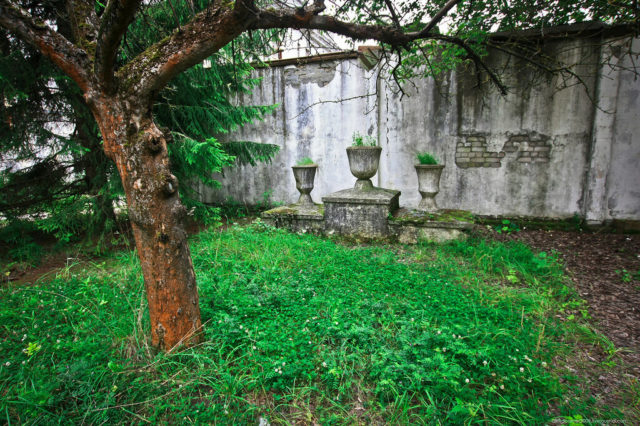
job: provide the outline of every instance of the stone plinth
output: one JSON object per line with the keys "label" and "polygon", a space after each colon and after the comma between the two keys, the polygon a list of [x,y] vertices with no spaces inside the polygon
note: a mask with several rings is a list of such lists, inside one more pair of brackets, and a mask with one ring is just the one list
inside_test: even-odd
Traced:
{"label": "stone plinth", "polygon": [[391,235],[396,238],[400,243],[409,244],[414,244],[420,241],[442,242],[455,239],[463,238],[467,235],[462,231],[469,230],[473,227],[473,217],[469,212],[456,210],[444,210],[437,213],[431,213],[415,210],[409,210],[401,209],[393,218],[389,220],[389,230]]}
{"label": "stone plinth", "polygon": [[336,192],[323,197],[322,199],[325,206],[325,232],[371,238],[387,237],[389,233],[388,220],[389,215],[399,208],[399,201],[400,191],[378,188],[374,188],[364,191],[353,188]]}
{"label": "stone plinth", "polygon": [[307,232],[317,234],[322,234],[324,230],[324,206],[320,204],[290,204],[292,205],[282,206],[263,212],[261,217],[264,222],[275,227],[288,229],[294,232]]}

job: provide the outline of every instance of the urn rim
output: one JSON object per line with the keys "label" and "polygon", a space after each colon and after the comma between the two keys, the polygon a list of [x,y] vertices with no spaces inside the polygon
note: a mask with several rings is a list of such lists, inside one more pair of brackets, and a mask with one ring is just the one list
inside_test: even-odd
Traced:
{"label": "urn rim", "polygon": [[434,164],[429,165],[423,164],[416,164],[414,165],[417,171],[418,170],[430,170],[443,169],[445,166],[445,164],[438,164],[432,165]]}
{"label": "urn rim", "polygon": [[348,150],[346,151],[353,150],[371,150],[373,149],[378,150],[382,150],[382,147],[378,146],[350,146],[346,148]]}

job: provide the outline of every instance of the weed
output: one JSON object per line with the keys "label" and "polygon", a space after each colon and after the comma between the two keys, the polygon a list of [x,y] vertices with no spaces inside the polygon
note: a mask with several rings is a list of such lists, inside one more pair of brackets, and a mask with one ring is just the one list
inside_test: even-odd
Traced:
{"label": "weed", "polygon": [[505,233],[509,234],[513,232],[518,232],[521,230],[519,226],[514,222],[511,221],[507,219],[503,219],[501,225],[494,226],[494,230],[498,233]]}
{"label": "weed", "polygon": [[[634,278],[630,272],[625,269],[620,269],[622,270],[615,270],[616,274],[621,276],[621,280],[625,283],[630,283]],[[636,276],[638,275],[637,273]]]}
{"label": "weed", "polygon": [[369,146],[373,147],[377,146],[377,139],[369,135],[364,135],[364,136],[358,132],[354,132],[352,136],[352,142],[353,140],[352,146]]}

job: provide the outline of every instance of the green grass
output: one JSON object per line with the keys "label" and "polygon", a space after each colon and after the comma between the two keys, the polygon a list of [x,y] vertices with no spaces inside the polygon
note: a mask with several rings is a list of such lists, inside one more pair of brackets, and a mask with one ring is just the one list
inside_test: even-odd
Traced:
{"label": "green grass", "polygon": [[[122,254],[99,264],[62,271],[52,282],[0,290],[0,421],[15,423],[256,423],[261,416],[273,424],[297,422],[331,424],[383,422],[392,423],[549,423],[556,414],[594,416],[586,400],[572,396],[552,368],[554,357],[570,348],[561,342],[570,328],[555,318],[558,309],[580,307],[553,255],[535,255],[524,245],[493,243],[475,239],[445,245],[350,247],[309,235],[294,235],[258,224],[248,227],[235,227],[225,232],[205,231],[192,241],[192,252],[199,285],[205,340],[200,346],[178,353],[153,355],[147,346],[145,332],[148,328],[139,265],[133,254]],[[611,418],[619,415],[614,410],[590,418]]]}

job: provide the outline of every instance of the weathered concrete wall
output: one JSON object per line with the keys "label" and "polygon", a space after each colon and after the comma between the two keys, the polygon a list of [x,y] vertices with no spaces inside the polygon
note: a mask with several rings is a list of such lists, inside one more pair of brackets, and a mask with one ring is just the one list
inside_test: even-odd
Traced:
{"label": "weathered concrete wall", "polygon": [[[614,108],[608,118],[613,121],[608,171],[604,184],[606,189],[603,207],[604,212],[596,220],[611,218],[639,220],[640,212],[640,79],[628,72],[617,71],[618,88]],[[619,60],[624,68],[631,68],[637,65],[637,57],[634,64],[626,54]],[[633,46],[634,51],[640,50],[640,39],[635,39]]]}
{"label": "weathered concrete wall", "polygon": [[[298,196],[290,167],[300,158],[309,156],[319,164],[315,188],[311,195],[318,202],[323,195],[354,185],[355,179],[349,172],[345,148],[351,144],[351,134],[357,131],[375,136],[383,148],[379,173],[373,180],[377,186],[402,190],[400,205],[415,207],[420,199],[414,165],[416,152],[430,151],[445,164],[437,201],[441,208],[465,209],[483,215],[514,215],[563,218],[577,214],[596,222],[612,219],[640,219],[640,98],[640,82],[632,73],[613,66],[600,68],[598,59],[610,54],[590,41],[576,39],[549,46],[549,53],[572,63],[582,63],[576,70],[586,84],[557,89],[565,83],[560,78],[548,79],[531,84],[532,74],[502,55],[491,55],[490,62],[511,70],[506,82],[514,90],[505,97],[492,90],[475,88],[475,76],[460,70],[437,79],[424,79],[405,86],[409,96],[400,97],[394,86],[377,77],[376,70],[368,71],[355,59],[257,70],[264,83],[248,98],[240,101],[252,104],[280,103],[280,108],[263,122],[246,127],[233,137],[242,140],[257,140],[278,145],[282,148],[272,164],[240,168],[225,172],[222,190],[205,192],[205,202],[220,202],[230,198],[250,204],[261,202],[265,192],[272,191],[272,201],[294,202]],[[632,66],[630,57],[620,58],[621,65]],[[599,98],[600,109],[595,107],[590,97]]]}
{"label": "weathered concrete wall", "polygon": [[292,202],[299,198],[291,168],[301,158],[310,157],[319,165],[311,197],[319,203],[321,196],[353,185],[357,179],[350,174],[345,148],[351,145],[351,135],[356,131],[377,133],[376,74],[361,67],[358,61],[354,59],[297,66],[278,67],[256,70],[257,75],[263,79],[261,86],[250,96],[238,101],[256,105],[279,104],[279,108],[262,122],[247,126],[229,137],[239,140],[251,140],[280,145],[280,151],[271,164],[240,167],[225,171],[224,177],[218,176],[223,185],[221,190],[203,190],[205,202],[221,202],[229,198],[249,204],[261,203],[265,192],[272,191],[271,198],[276,201]]}

